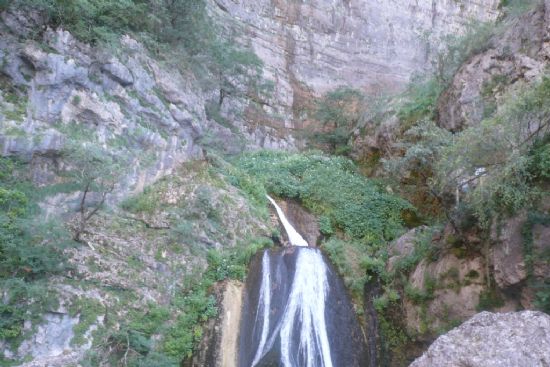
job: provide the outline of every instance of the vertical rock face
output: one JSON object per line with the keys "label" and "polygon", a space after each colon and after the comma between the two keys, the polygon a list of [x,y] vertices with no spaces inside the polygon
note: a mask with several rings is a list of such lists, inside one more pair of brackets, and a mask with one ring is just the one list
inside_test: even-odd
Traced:
{"label": "vertical rock face", "polygon": [[275,82],[275,102],[282,113],[299,117],[300,106],[308,95],[318,95],[342,85],[350,86],[371,93],[402,88],[412,74],[430,68],[430,62],[435,54],[437,44],[443,36],[460,32],[470,20],[483,21],[494,20],[497,15],[498,0],[466,1],[431,0],[380,1],[360,0],[315,0],[306,2],[285,0],[211,0],[211,10],[223,19],[237,20],[237,27],[244,29],[243,42],[250,44],[264,63],[266,77]]}
{"label": "vertical rock face", "polygon": [[470,126],[475,126],[485,117],[485,113],[497,107],[498,103],[514,85],[527,81],[531,81],[539,77],[547,66],[550,55],[550,1],[546,0],[534,9],[514,20],[503,34],[492,39],[487,49],[473,57],[458,70],[449,89],[445,92],[439,103],[438,109],[439,121],[440,126],[453,131],[458,131]]}
{"label": "vertical rock face", "polygon": [[220,317],[216,319],[212,319],[206,329],[206,333],[197,352],[194,356],[191,366],[196,367],[208,366],[213,367],[237,367],[238,341],[238,331],[240,323],[241,315],[243,284],[237,281],[229,281],[221,285],[216,291],[216,296],[220,305]]}

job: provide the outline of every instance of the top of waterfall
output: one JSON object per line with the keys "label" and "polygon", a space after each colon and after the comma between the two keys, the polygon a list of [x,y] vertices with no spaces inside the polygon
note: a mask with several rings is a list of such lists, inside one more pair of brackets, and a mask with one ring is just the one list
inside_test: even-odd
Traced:
{"label": "top of waterfall", "polygon": [[275,208],[280,219],[287,233],[291,246],[307,247],[309,246],[307,242],[295,229],[290,223],[287,219],[283,211],[277,204],[270,196],[266,195],[268,199],[272,204]]}

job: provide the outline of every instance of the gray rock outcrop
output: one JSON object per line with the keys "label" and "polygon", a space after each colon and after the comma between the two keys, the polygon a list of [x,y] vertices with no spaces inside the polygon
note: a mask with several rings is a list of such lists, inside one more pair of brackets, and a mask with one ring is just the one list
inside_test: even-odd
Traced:
{"label": "gray rock outcrop", "polygon": [[412,363],[409,367],[456,367],[460,366],[477,367],[517,367],[521,366],[538,367],[544,367],[550,365],[550,316],[541,312],[523,311],[524,312],[500,314],[485,312],[478,314],[463,324],[437,339],[423,355]]}
{"label": "gray rock outcrop", "polygon": [[454,77],[451,85],[441,98],[438,109],[439,121],[440,126],[453,131],[458,131],[477,124],[485,117],[485,113],[496,107],[501,98],[518,83],[533,81],[543,73],[550,57],[550,1],[546,0],[542,2],[533,10],[512,21],[507,27],[505,31],[492,38],[488,44],[486,49],[475,55],[460,68]]}
{"label": "gray rock outcrop", "polygon": [[[228,100],[221,114],[232,112],[230,127],[222,126],[206,114],[206,106],[213,92],[202,87],[195,76],[152,57],[144,46],[129,36],[122,36],[116,55],[101,47],[96,47],[80,42],[65,30],[45,28],[44,20],[35,14],[24,15],[16,11],[7,10],[1,13],[0,31],[0,154],[19,156],[27,161],[42,160],[42,170],[33,170],[32,175],[41,184],[53,183],[54,175],[47,175],[56,169],[54,160],[62,157],[67,141],[89,140],[116,155],[129,157],[133,160],[127,165],[133,168],[116,187],[114,198],[120,198],[129,193],[140,191],[143,187],[170,173],[183,162],[202,157],[204,148],[213,147],[227,153],[238,153],[244,150],[264,147],[290,149],[294,147],[293,138],[288,134],[279,134],[271,127],[251,122],[252,118],[242,113],[247,107],[247,100]],[[29,28],[46,29],[37,39],[27,38]]]}

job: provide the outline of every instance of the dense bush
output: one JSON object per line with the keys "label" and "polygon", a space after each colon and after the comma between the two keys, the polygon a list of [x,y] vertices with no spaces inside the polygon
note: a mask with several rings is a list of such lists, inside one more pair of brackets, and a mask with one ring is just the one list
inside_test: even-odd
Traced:
{"label": "dense bush", "polygon": [[441,191],[464,187],[469,181],[476,184],[464,198],[471,205],[481,224],[488,225],[490,218],[500,213],[513,212],[529,204],[537,195],[539,190],[532,180],[537,177],[544,179],[547,171],[547,135],[550,131],[550,78],[544,77],[541,81],[533,84],[508,97],[493,117],[482,121],[479,125],[467,129],[453,137],[452,141],[442,152],[436,163],[436,188]]}
{"label": "dense bush", "polygon": [[[120,1],[106,0],[14,0],[11,5],[20,8],[26,9],[30,8],[42,12],[46,17],[48,22],[54,26],[62,26],[83,41],[92,43],[107,41],[114,41],[120,34],[142,32],[159,42],[177,42],[182,43],[191,51],[200,50],[200,31],[206,31],[206,16],[204,10],[204,2],[199,0],[176,1],[160,0],[124,0]],[[183,32],[187,29],[193,29],[199,32]]]}
{"label": "dense bush", "polygon": [[36,205],[36,190],[22,175],[23,167],[19,168],[18,163],[9,158],[0,158],[0,289],[2,290],[0,308],[0,339],[6,339],[10,341],[21,339],[23,331],[23,324],[25,320],[37,321],[40,312],[43,308],[56,302],[55,298],[48,295],[46,281],[48,276],[58,273],[64,269],[62,247],[69,242],[68,234],[53,222],[46,222],[37,218],[35,214],[38,209]]}
{"label": "dense bush", "polygon": [[[410,204],[399,198],[386,192],[381,186],[359,174],[351,161],[341,157],[331,157],[315,152],[303,154],[271,151],[262,151],[255,153],[243,155],[234,164],[258,180],[270,192],[278,196],[299,199],[304,205],[315,213],[329,218],[332,224],[345,232],[348,236],[372,244],[381,244],[397,235],[402,227],[402,210],[411,208]],[[325,218],[324,228],[328,225]]]}

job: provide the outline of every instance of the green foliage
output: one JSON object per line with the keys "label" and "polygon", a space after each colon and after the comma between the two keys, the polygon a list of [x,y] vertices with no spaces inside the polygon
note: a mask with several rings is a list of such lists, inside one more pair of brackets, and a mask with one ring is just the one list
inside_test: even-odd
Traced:
{"label": "green foliage", "polygon": [[344,155],[348,153],[350,149],[348,145],[348,141],[354,128],[357,124],[361,115],[360,108],[364,98],[361,92],[347,87],[341,87],[324,95],[322,99],[318,101],[315,109],[314,116],[321,124],[321,127],[313,127],[316,129],[310,134],[314,145],[328,146],[331,153]]}
{"label": "green foliage", "polygon": [[173,324],[167,331],[163,344],[163,352],[170,356],[180,358],[190,358],[197,344],[203,336],[203,324],[210,318],[216,316],[218,311],[216,300],[209,292],[210,287],[216,282],[229,278],[244,279],[247,267],[252,255],[261,249],[272,244],[264,239],[258,239],[250,242],[248,246],[231,250],[225,253],[220,253],[214,250],[208,252],[208,269],[200,279],[196,279],[188,291],[176,296],[173,306],[182,311]]}
{"label": "green foliage", "polygon": [[360,300],[363,293],[364,284],[369,279],[366,272],[370,259],[366,252],[365,245],[359,242],[344,241],[333,236],[322,244],[322,248],[329,257],[343,279],[346,286],[351,292],[355,299]]}
{"label": "green foliage", "polygon": [[49,19],[50,23],[55,26],[62,26],[70,31],[77,37],[86,42],[113,41],[117,34],[149,28],[150,26],[147,22],[147,2],[128,0],[119,1],[97,0],[14,0],[13,5],[19,7],[31,7],[43,12]]}
{"label": "green foliage", "polygon": [[466,202],[471,206],[481,225],[486,226],[497,213],[513,212],[529,204],[537,195],[537,188],[533,184],[533,173],[544,178],[546,167],[546,147],[537,141],[545,141],[544,134],[549,130],[550,108],[550,78],[544,77],[541,81],[527,87],[514,95],[509,96],[494,117],[484,120],[478,125],[465,130],[454,137],[451,143],[441,153],[436,164],[436,189],[443,192],[463,186],[465,181],[474,180],[477,184],[466,197]]}
{"label": "green foliage", "polygon": [[507,16],[517,16],[522,14],[531,9],[536,5],[537,5],[538,1],[534,0],[501,0],[499,6],[504,11]]}
{"label": "green foliage", "polygon": [[403,210],[411,208],[410,204],[385,192],[383,188],[360,175],[351,161],[341,157],[329,157],[315,152],[299,154],[271,151],[262,151],[243,155],[235,162],[237,166],[258,180],[267,190],[279,196],[298,199],[309,209],[317,214],[326,216],[337,227],[353,238],[362,240],[369,244],[383,244],[386,240],[394,238],[400,232],[402,221],[401,214]]}
{"label": "green foliage", "polygon": [[536,180],[550,180],[550,134],[543,136],[543,138],[536,140],[530,150],[529,154],[530,160],[528,168],[529,174]]}
{"label": "green foliage", "polygon": [[120,204],[123,209],[133,213],[153,213],[157,209],[159,204],[158,197],[158,192],[151,186],[149,186],[144,188],[142,192],[134,196],[131,196],[126,199]]}
{"label": "green foliage", "polygon": [[435,125],[433,121],[429,120],[425,120],[420,122],[405,133],[404,138],[400,143],[400,147],[405,151],[404,155],[393,159],[383,159],[382,161],[386,170],[397,177],[403,177],[408,176],[416,172],[422,172],[427,175],[433,170],[433,164],[441,155],[444,149],[448,147],[453,138],[452,133]]}
{"label": "green foliage", "polygon": [[432,240],[434,233],[441,229],[437,227],[428,227],[416,231],[414,240],[414,249],[410,255],[401,258],[394,264],[394,274],[410,273],[421,261],[425,259],[431,262],[436,261],[438,256],[438,249],[433,245]]}
{"label": "green foliage", "polygon": [[79,316],[79,321],[73,328],[74,336],[71,342],[72,345],[79,346],[86,342],[85,334],[89,329],[90,327],[98,322],[98,316],[105,313],[105,309],[99,301],[85,298],[73,299],[73,303],[69,310],[72,317]]}
{"label": "green foliage", "polygon": [[166,366],[174,367],[178,365],[178,360],[167,356],[156,350],[157,346],[153,336],[162,334],[170,317],[170,312],[168,308],[149,303],[146,310],[141,310],[131,309],[126,316],[126,320],[117,330],[108,335],[106,343],[107,343],[111,351],[118,360],[124,361],[127,366],[148,366],[155,361],[155,366]]}
{"label": "green foliage", "polygon": [[527,220],[523,225],[522,231],[523,241],[523,251],[529,284],[536,292],[536,296],[535,305],[540,309],[546,312],[550,312],[550,279],[537,279],[534,274],[535,262],[543,262],[550,263],[550,250],[537,251],[534,247],[534,238],[533,229],[535,225],[550,226],[550,216],[549,214],[536,211],[530,211],[528,214]]}
{"label": "green foliage", "polygon": [[26,180],[22,173],[25,167],[10,158],[0,158],[0,289],[4,290],[0,307],[0,338],[13,342],[19,342],[23,336],[23,324],[24,320],[39,321],[40,312],[52,302],[47,289],[46,280],[50,275],[57,274],[65,269],[64,258],[62,251],[63,247],[69,243],[66,231],[60,229],[56,222],[45,222],[34,215],[37,210],[36,201],[36,191],[30,182]]}
{"label": "green foliage", "polygon": [[21,86],[15,86],[4,76],[0,75],[0,94],[5,102],[9,103],[11,105],[8,109],[6,106],[2,106],[2,113],[7,120],[12,120],[18,122],[22,122],[26,114],[28,99],[25,88]]}
{"label": "green foliage", "polygon": [[408,298],[416,305],[420,305],[424,304],[429,301],[433,300],[434,297],[433,292],[433,288],[427,286],[427,281],[424,289],[420,289],[408,284],[405,287],[405,293]]}
{"label": "green foliage", "polygon": [[334,234],[334,230],[332,227],[331,221],[329,217],[323,215],[319,217],[318,223],[319,225],[319,229],[322,235],[329,236]]}
{"label": "green foliage", "polygon": [[398,112],[398,116],[406,128],[420,120],[427,118],[432,120],[436,111],[437,101],[444,87],[436,78],[415,77],[410,83],[405,93],[405,99]]}
{"label": "green foliage", "polygon": [[486,23],[473,23],[469,25],[465,34],[448,36],[441,42],[446,46],[438,55],[435,65],[435,73],[427,75],[417,75],[412,78],[407,89],[402,96],[402,101],[397,114],[403,125],[404,130],[414,125],[419,121],[435,119],[436,115],[437,103],[441,94],[450,84],[459,67],[470,57],[489,48],[491,44],[491,38],[500,32],[504,27],[488,22]]}
{"label": "green foliage", "polygon": [[476,309],[479,311],[491,311],[497,308],[504,306],[505,303],[502,297],[497,290],[493,289],[488,289],[481,292],[479,296],[479,301]]}

